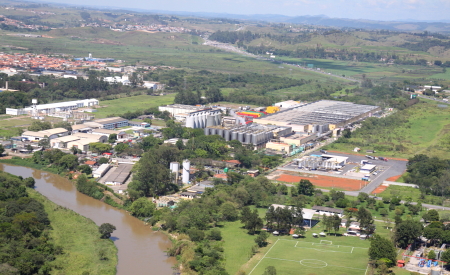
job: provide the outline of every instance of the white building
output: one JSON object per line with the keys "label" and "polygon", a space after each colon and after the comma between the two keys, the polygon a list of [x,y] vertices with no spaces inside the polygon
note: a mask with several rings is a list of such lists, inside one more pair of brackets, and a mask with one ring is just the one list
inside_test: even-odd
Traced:
{"label": "white building", "polygon": [[[95,99],[86,99],[82,100],[70,101],[36,105],[36,109],[39,114],[49,115],[54,114],[60,112],[64,112],[77,109],[79,108],[88,107],[99,105],[99,100]],[[30,106],[22,109],[18,109],[6,108],[6,114],[12,115],[29,114],[33,114],[33,108],[34,107]]]}
{"label": "white building", "polygon": [[36,132],[32,131],[27,131],[23,132],[22,137],[31,141],[40,141],[40,140],[45,138],[46,137],[50,140],[60,137],[68,136],[71,132],[63,128],[53,128],[55,129],[50,129]]}
{"label": "white building", "polygon": [[93,173],[93,177],[95,178],[99,178],[103,176],[108,172],[111,167],[109,164],[104,164],[100,165],[98,169],[96,169]]}

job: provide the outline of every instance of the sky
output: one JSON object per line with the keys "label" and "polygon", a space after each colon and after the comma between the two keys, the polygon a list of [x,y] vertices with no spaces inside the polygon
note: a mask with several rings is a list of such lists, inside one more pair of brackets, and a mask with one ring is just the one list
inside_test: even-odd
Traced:
{"label": "sky", "polygon": [[74,5],[90,5],[153,10],[203,12],[225,13],[236,14],[278,14],[291,16],[314,15],[325,15],[330,17],[341,18],[383,20],[404,20],[408,19],[419,20],[449,20],[450,0],[129,0],[125,1],[121,0],[79,0],[75,1],[71,0],[49,0],[49,1],[69,4]]}

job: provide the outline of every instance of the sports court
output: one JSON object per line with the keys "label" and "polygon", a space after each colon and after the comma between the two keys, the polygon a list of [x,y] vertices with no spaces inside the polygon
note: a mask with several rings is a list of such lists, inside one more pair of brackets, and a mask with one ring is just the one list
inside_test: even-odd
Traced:
{"label": "sports court", "polygon": [[278,239],[259,262],[254,267],[249,274],[258,275],[263,274],[266,267],[273,266],[277,269],[277,274],[306,274],[311,275],[315,274],[352,275],[360,275],[366,273],[368,264],[368,248],[343,245],[336,244],[332,241],[324,240],[318,240],[314,242],[295,240]]}

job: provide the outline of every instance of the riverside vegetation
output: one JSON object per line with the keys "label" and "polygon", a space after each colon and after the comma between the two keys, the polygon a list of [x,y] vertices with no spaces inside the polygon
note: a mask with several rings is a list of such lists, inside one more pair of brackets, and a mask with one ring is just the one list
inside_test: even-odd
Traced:
{"label": "riverside vegetation", "polygon": [[[34,187],[34,178],[23,179],[0,171],[0,187],[1,191],[0,206],[2,208],[0,237],[2,241],[0,247],[2,258],[0,268],[0,274],[110,274],[114,274],[117,262],[115,245],[109,240],[100,240],[98,228],[93,222],[71,211],[54,204],[29,187]],[[71,233],[74,228],[78,230],[76,234]],[[91,240],[90,245],[86,245],[87,240]],[[67,238],[71,238],[72,242],[67,242]],[[99,257],[99,251],[103,251]],[[72,230],[68,230],[69,226]]]}

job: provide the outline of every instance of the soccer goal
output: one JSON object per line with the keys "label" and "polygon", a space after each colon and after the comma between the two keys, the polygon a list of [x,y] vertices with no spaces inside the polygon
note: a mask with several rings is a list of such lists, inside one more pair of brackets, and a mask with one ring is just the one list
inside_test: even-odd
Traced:
{"label": "soccer goal", "polygon": [[326,240],[320,240],[320,244],[325,245],[332,245],[332,241]]}

